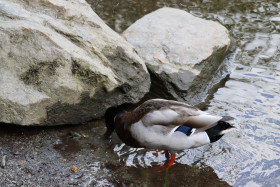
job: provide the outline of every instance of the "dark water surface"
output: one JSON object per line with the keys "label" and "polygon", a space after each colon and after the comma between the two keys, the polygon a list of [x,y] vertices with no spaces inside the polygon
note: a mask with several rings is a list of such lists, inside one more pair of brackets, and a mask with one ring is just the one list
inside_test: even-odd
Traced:
{"label": "dark water surface", "polygon": [[[138,19],[146,14],[164,6],[182,9],[199,17],[219,22],[228,28],[233,39],[234,52],[230,59],[233,66],[232,71],[224,86],[217,90],[212,99],[207,104],[206,108],[209,113],[220,115],[228,115],[236,117],[237,131],[230,133],[217,143],[196,149],[180,152],[175,164],[176,171],[180,173],[187,173],[191,171],[185,165],[194,167],[205,166],[212,168],[219,178],[231,185],[238,186],[280,186],[280,180],[280,0],[237,0],[233,1],[227,0],[131,0],[87,0],[98,15],[114,30],[120,33]],[[120,160],[124,161],[126,166],[134,167],[137,171],[151,165],[154,160],[151,156],[151,152],[133,150],[128,155],[121,153],[129,148],[122,146],[114,148]],[[174,178],[168,176],[170,187],[178,183],[177,174],[173,172]],[[161,157],[157,157],[156,162],[161,163],[165,159]],[[187,186],[186,181],[182,182],[178,186]],[[146,175],[153,174],[148,169]],[[196,180],[189,177],[188,181]],[[168,173],[171,175],[172,169]]]}

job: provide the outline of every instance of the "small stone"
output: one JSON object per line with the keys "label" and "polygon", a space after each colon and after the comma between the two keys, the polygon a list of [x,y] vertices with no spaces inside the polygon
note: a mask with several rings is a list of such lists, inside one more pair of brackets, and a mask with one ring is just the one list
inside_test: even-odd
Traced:
{"label": "small stone", "polygon": [[77,139],[78,139],[82,137],[82,135],[77,132],[71,132],[68,134],[72,137],[70,138]]}
{"label": "small stone", "polygon": [[87,138],[89,136],[83,133],[79,133],[81,134],[83,138]]}
{"label": "small stone", "polygon": [[72,166],[70,170],[71,172],[76,173],[78,170],[79,169],[75,166]]}
{"label": "small stone", "polygon": [[4,155],[2,158],[1,164],[2,168],[5,168],[6,164],[7,155]]}
{"label": "small stone", "polygon": [[21,152],[17,151],[12,154],[16,155],[20,155],[20,153]]}

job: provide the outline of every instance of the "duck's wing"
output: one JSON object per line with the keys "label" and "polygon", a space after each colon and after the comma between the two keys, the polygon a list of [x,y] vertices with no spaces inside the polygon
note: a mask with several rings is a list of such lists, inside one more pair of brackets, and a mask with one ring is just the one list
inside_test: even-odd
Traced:
{"label": "duck's wing", "polygon": [[160,125],[170,130],[177,126],[183,125],[183,124],[193,128],[206,128],[212,124],[220,120],[222,117],[215,116],[207,114],[207,113],[202,111],[197,108],[187,104],[175,101],[169,100],[157,99],[153,99],[147,101],[134,110],[134,114],[135,113],[142,117],[140,118],[145,126]]}

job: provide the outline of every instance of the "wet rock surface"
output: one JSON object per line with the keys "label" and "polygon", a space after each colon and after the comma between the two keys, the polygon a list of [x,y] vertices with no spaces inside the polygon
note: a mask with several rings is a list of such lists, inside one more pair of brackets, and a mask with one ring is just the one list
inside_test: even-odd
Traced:
{"label": "wet rock surface", "polygon": [[[205,166],[199,166],[195,164],[190,165],[177,163],[170,170],[163,172],[159,172],[151,165],[162,165],[166,159],[163,154],[152,151],[141,149],[135,149],[122,145],[114,133],[111,139],[102,137],[105,131],[104,120],[98,120],[85,125],[73,126],[47,127],[27,127],[15,126],[0,124],[0,157],[2,160],[3,155],[7,155],[6,166],[0,168],[0,186],[85,186],[175,186],[202,186],[206,185],[217,186],[229,186],[226,182],[220,181],[212,168]],[[134,157],[129,156],[134,154]]]}
{"label": "wet rock surface", "polygon": [[126,40],[134,46],[138,53],[144,60],[152,76],[152,91],[159,95],[173,99],[182,101],[186,101],[191,104],[197,104],[202,101],[205,97],[209,88],[215,83],[217,75],[221,77],[219,72],[224,70],[220,67],[224,67],[223,61],[230,44],[230,38],[228,30],[223,26],[217,22],[196,17],[183,10],[165,7],[146,15],[134,23],[125,30],[122,35]]}
{"label": "wet rock surface", "polygon": [[150,78],[145,65],[128,42],[112,30],[97,16],[86,2],[82,0],[60,1],[49,0],[45,1],[15,1],[1,0],[0,5],[0,117],[0,122],[24,125],[46,125],[77,124],[89,121],[103,116],[107,107],[124,103],[136,103],[150,90]]}

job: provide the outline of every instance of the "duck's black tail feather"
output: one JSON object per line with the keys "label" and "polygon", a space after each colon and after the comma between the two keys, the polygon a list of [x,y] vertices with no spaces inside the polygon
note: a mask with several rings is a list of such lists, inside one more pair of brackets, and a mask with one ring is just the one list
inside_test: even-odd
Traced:
{"label": "duck's black tail feather", "polygon": [[227,122],[222,119],[223,120],[218,121],[216,125],[211,128],[206,130],[206,132],[209,138],[211,143],[216,141],[220,139],[225,133],[229,131],[229,129],[233,128],[235,127],[231,125],[231,124]]}

